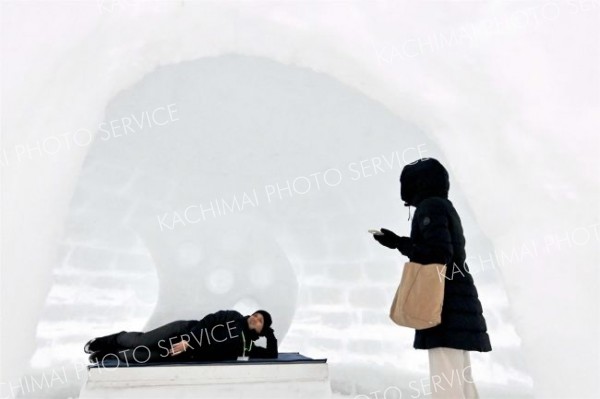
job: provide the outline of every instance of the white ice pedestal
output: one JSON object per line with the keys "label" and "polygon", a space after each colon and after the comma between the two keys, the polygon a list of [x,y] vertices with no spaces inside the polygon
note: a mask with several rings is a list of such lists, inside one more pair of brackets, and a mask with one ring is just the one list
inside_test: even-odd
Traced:
{"label": "white ice pedestal", "polygon": [[314,362],[269,362],[251,363],[245,362],[227,363],[162,365],[138,367],[92,367],[88,369],[88,378],[80,394],[81,399],[113,398],[124,399],[143,399],[150,398],[171,399],[187,398],[210,399],[257,399],[261,398],[280,399],[296,398],[331,399],[328,366],[325,361]]}

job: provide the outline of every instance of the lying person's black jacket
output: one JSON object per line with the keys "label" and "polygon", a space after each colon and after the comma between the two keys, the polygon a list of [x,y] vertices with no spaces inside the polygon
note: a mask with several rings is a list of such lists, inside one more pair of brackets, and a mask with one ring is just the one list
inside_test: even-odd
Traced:
{"label": "lying person's black jacket", "polygon": [[[267,342],[266,348],[254,345],[253,341],[257,340],[259,336],[254,330],[250,330],[247,321],[248,317],[234,310],[222,310],[215,313],[209,314],[199,321],[190,323],[190,332],[187,338],[184,334],[181,338],[187,340],[190,346],[183,352],[174,356],[168,356],[168,359],[177,361],[186,360],[206,361],[235,360],[244,354],[250,358],[278,358],[277,340],[272,329],[266,328],[265,335]],[[159,345],[164,355],[168,350],[168,342]],[[246,349],[244,352],[244,340]]]}

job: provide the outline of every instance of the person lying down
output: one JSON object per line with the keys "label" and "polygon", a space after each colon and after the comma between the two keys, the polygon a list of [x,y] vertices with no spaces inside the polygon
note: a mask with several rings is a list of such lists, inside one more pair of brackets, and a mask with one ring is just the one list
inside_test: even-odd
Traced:
{"label": "person lying down", "polygon": [[[85,344],[84,351],[90,355],[89,362],[98,363],[110,359],[128,363],[143,363],[167,361],[199,361],[244,360],[252,358],[278,358],[277,340],[271,327],[272,321],[271,315],[266,310],[258,310],[246,317],[234,310],[221,310],[215,313],[209,314],[200,320],[182,320],[174,321],[147,332],[121,332],[93,339]],[[262,336],[266,337],[267,345],[265,349],[253,343]]]}

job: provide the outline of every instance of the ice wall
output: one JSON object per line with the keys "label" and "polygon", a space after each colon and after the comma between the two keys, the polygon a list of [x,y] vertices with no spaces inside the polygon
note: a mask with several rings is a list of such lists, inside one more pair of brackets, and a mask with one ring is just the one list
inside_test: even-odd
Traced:
{"label": "ice wall", "polygon": [[[471,230],[481,227],[482,243],[473,252],[486,254],[485,237],[491,240],[495,252],[509,254],[511,261],[502,263],[501,275],[510,300],[512,314],[499,320],[514,319],[538,397],[594,397],[592,378],[598,370],[597,269],[592,266],[597,259],[598,187],[597,140],[593,134],[598,101],[598,36],[592,25],[598,15],[597,3],[495,3],[471,5],[433,3],[428,5],[339,3],[275,5],[271,3],[223,4],[179,2],[139,5],[129,2],[104,2],[65,7],[63,2],[31,5],[3,4],[3,59],[9,59],[3,71],[3,96],[2,241],[2,381],[8,381],[24,371],[27,358],[21,348],[33,348],[36,327],[49,288],[51,271],[70,255],[58,253],[67,215],[76,212],[71,199],[77,187],[89,180],[79,174],[91,145],[63,148],[54,155],[29,151],[20,155],[21,147],[54,135],[86,129],[96,134],[99,122],[116,117],[106,108],[114,96],[160,65],[231,53],[265,57],[280,63],[319,71],[384,105],[400,119],[419,127],[413,138],[428,137],[432,154],[447,162],[454,180],[453,194],[464,196],[464,214],[473,209]],[[318,285],[320,272],[327,272],[330,281],[310,289],[309,301],[320,295],[326,304],[338,295],[351,300],[348,292],[339,293],[326,284],[332,281],[368,281],[373,268],[365,263],[383,261],[365,242],[337,242],[319,249],[285,237],[317,237],[331,233],[322,226],[354,224],[357,230],[374,220],[393,224],[405,209],[398,205],[395,172],[363,180],[351,199],[338,187],[324,211],[345,200],[345,212],[357,216],[353,221],[341,217],[294,234],[284,226],[281,246],[286,253],[315,255],[312,263],[291,260],[301,284],[304,270],[311,266]],[[327,167],[333,150],[343,164],[380,155],[350,135],[351,152],[340,152],[339,140],[321,148],[314,157]],[[361,219],[361,198],[386,188],[374,217]],[[148,261],[141,266],[165,264],[144,238],[134,243]],[[359,325],[367,314],[338,316],[338,329]],[[352,272],[336,274],[349,260],[338,254],[349,250],[348,257],[362,249]],[[352,393],[362,368],[358,360],[345,365],[358,371],[345,374]],[[388,133],[382,146],[388,150],[394,139],[404,148],[405,141]],[[335,318],[311,318],[310,313],[300,318],[306,326]],[[578,268],[579,275],[566,272],[565,265],[575,262],[590,266]],[[304,345],[292,328],[285,344]],[[338,137],[321,126],[323,144]],[[353,339],[366,352],[373,352],[373,343]],[[482,293],[484,308],[497,295]],[[570,329],[585,316],[587,329]],[[343,266],[322,266],[320,260],[343,262]],[[575,342],[593,342],[592,347],[573,348]],[[359,119],[364,135],[372,121]],[[397,125],[392,121],[378,132],[395,130]],[[19,72],[32,79],[7,79]],[[173,82],[164,80],[164,93],[168,93]],[[388,273],[394,269],[393,260],[386,259]],[[319,193],[305,198],[318,202]],[[155,299],[149,296],[143,310]],[[320,344],[328,350],[334,342]],[[514,357],[503,361],[514,366]],[[290,142],[282,135],[281,146]],[[223,113],[223,119],[236,117]]]}

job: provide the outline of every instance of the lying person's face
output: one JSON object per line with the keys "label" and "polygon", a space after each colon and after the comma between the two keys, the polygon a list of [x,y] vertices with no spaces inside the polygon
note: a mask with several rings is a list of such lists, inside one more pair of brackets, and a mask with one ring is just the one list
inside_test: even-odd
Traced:
{"label": "lying person's face", "polygon": [[248,319],[248,324],[250,329],[255,331],[259,334],[260,334],[263,328],[264,323],[264,319],[262,314],[258,313],[253,313]]}

